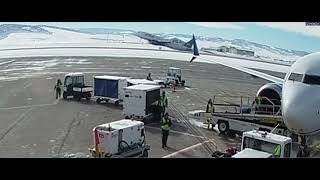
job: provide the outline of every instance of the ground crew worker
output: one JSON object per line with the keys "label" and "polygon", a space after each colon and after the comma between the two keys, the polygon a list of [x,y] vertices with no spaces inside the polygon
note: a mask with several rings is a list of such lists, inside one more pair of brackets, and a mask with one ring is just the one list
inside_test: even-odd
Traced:
{"label": "ground crew worker", "polygon": [[[214,113],[214,106],[211,98],[210,98],[207,105],[206,112],[207,113],[211,113],[209,114]],[[207,120],[208,126],[208,130],[210,127],[210,123],[211,119],[210,116]],[[212,130],[214,128],[212,124]]]}
{"label": "ground crew worker", "polygon": [[169,134],[169,131],[172,124],[171,119],[169,117],[168,113],[165,113],[165,114],[161,121],[162,137],[162,148],[168,147],[167,146],[167,142]]}
{"label": "ground crew worker", "polygon": [[151,73],[149,73],[147,77],[147,80],[153,81],[151,77]]}
{"label": "ground crew worker", "polygon": [[158,102],[160,107],[162,107],[162,117],[163,117],[165,113],[166,107],[168,107],[168,102],[167,98],[165,94],[165,90],[164,92],[163,90],[162,95],[160,98],[159,102]]}
{"label": "ground crew worker", "polygon": [[260,103],[261,105],[261,99],[258,95],[256,98],[255,96],[255,99],[252,104],[253,109],[255,110],[255,114],[258,114],[259,108]]}
{"label": "ground crew worker", "polygon": [[277,145],[273,153],[273,155],[274,157],[279,158],[281,154],[281,145]]}
{"label": "ground crew worker", "polygon": [[56,92],[56,98],[57,100],[59,96],[60,99],[61,95],[61,91],[62,83],[60,79],[58,79],[56,84],[54,88]]}

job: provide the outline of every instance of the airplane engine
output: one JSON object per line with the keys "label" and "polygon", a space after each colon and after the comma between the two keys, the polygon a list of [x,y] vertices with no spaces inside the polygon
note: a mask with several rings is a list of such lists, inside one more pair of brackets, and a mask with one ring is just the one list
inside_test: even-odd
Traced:
{"label": "airplane engine", "polygon": [[[276,105],[275,108],[275,112],[277,112],[280,108],[281,104],[282,90],[282,86],[281,84],[273,83],[267,83],[258,90],[257,95],[258,96],[262,97],[266,97]],[[266,105],[273,105],[266,99],[262,99],[261,104]],[[268,109],[270,110],[266,110],[269,112],[269,111],[273,111],[273,108]]]}

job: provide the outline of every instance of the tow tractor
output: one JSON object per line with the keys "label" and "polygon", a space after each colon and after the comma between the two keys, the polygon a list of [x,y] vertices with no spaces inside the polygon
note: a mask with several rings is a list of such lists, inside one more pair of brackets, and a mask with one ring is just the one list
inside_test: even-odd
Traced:
{"label": "tow tractor", "polygon": [[93,157],[100,158],[120,158],[137,157],[141,157],[145,158],[148,157],[148,151],[150,150],[150,146],[146,144],[145,139],[144,122],[127,119],[117,121],[100,125],[93,128],[94,140],[94,148],[90,149],[89,150]]}
{"label": "tow tractor", "polygon": [[[290,158],[292,154],[291,152],[292,150],[292,139],[289,137],[287,137],[263,131],[253,130],[251,131],[245,132],[243,133],[242,140],[241,151],[232,156],[234,158]],[[276,154],[277,148],[280,148],[280,152],[277,156]]]}
{"label": "tow tractor", "polygon": [[167,72],[166,79],[164,80],[155,80],[151,81],[165,88],[171,85],[180,86],[184,87],[185,83],[185,80],[182,80],[182,73],[180,68],[173,67],[169,67]]}
{"label": "tow tractor", "polygon": [[85,74],[77,72],[79,73],[70,73],[65,75],[64,81],[63,94],[63,98],[67,100],[68,96],[73,96],[74,99],[80,102],[81,98],[85,98],[88,100],[90,100],[91,96],[91,92],[93,91],[92,86],[85,86],[84,81],[84,75]]}
{"label": "tow tractor", "polygon": [[[276,105],[271,103],[273,102],[264,96],[265,99],[270,101],[271,105],[267,105],[261,104],[258,109],[250,105],[250,97],[246,97],[226,96],[214,96],[214,101],[215,113],[207,113],[202,110],[198,110],[189,112],[189,117],[208,124],[208,129],[210,125],[212,130],[217,124],[219,132],[223,134],[227,134],[233,136],[236,134],[240,135],[244,132],[256,129],[269,132],[273,130],[276,126],[278,127],[274,130],[275,134],[278,134],[295,138],[295,141],[297,141],[297,136],[287,129],[282,119],[281,113],[281,109]],[[224,99],[224,103],[215,103],[219,97]],[[235,98],[239,99],[241,103],[233,103]],[[231,103],[226,102],[227,100],[232,101]]]}
{"label": "tow tractor", "polygon": [[[292,142],[291,138],[267,132],[266,131],[252,130],[253,131],[244,132],[242,138],[241,151],[239,151],[235,148],[229,148],[226,153],[221,152],[217,151],[212,154],[212,157],[219,158],[229,157],[236,158],[290,158],[292,155],[291,150],[292,152]],[[279,147],[280,152],[277,154],[276,152]]]}
{"label": "tow tractor", "polygon": [[184,87],[185,83],[185,80],[182,80],[182,73],[180,68],[173,67],[169,67],[167,73],[166,81],[165,82],[165,86],[168,85],[169,85],[174,83],[176,86],[180,86]]}

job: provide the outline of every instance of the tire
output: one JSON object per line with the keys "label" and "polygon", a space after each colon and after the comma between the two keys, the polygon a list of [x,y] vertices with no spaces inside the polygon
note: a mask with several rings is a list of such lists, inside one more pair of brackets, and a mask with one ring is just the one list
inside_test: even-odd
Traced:
{"label": "tire", "polygon": [[222,121],[222,120],[218,122],[218,128],[221,133],[225,133],[228,132],[229,128],[229,126],[228,122],[224,121]]}
{"label": "tire", "polygon": [[148,156],[148,151],[146,150],[144,150],[142,156],[143,158],[147,158]]}
{"label": "tire", "polygon": [[67,97],[67,95],[64,91],[63,93],[63,97],[66,101]]}
{"label": "tire", "polygon": [[101,103],[101,99],[99,98],[95,101],[99,104]]}
{"label": "tire", "polygon": [[185,85],[185,80],[182,80],[181,84],[183,88]]}
{"label": "tire", "polygon": [[89,101],[91,98],[91,93],[88,93],[86,97],[86,101],[87,99]]}
{"label": "tire", "polygon": [[119,106],[119,101],[115,101],[115,105],[118,106]]}

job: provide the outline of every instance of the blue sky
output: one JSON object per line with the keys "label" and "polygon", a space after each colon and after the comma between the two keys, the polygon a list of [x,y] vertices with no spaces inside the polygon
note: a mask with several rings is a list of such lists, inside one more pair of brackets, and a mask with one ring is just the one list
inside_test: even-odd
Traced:
{"label": "blue sky", "polygon": [[223,23],[223,22],[193,22],[188,23],[178,22],[114,22],[110,23],[96,22],[36,22],[31,23],[14,23],[17,24],[25,24],[36,25],[43,24],[77,29],[82,28],[105,28],[124,29],[140,31],[144,31],[152,33],[171,33],[192,34],[213,37],[219,37],[227,39],[242,39],[276,47],[295,50],[301,50],[311,52],[320,51],[320,26],[305,26],[305,23],[301,22],[294,23],[280,22],[275,23],[271,22],[256,23],[252,22]]}

